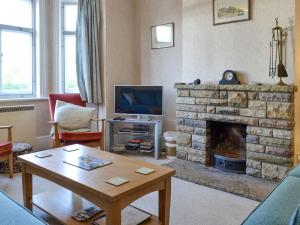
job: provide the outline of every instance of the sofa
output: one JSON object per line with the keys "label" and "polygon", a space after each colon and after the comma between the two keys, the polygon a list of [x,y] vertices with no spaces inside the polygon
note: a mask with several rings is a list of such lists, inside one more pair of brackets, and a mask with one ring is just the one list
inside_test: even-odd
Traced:
{"label": "sofa", "polygon": [[46,223],[42,221],[42,220],[35,216],[30,212],[26,209],[17,203],[6,195],[4,193],[0,192],[0,217],[1,219],[0,224],[7,225],[45,225]]}
{"label": "sofa", "polygon": [[264,201],[260,203],[258,207],[250,214],[242,224],[243,225],[300,225],[300,190],[300,165],[291,170],[284,180],[283,179],[280,183]]}

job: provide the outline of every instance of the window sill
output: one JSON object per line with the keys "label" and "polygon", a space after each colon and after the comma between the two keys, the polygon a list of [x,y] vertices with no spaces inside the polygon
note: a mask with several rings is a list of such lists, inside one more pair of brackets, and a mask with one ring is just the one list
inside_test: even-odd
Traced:
{"label": "window sill", "polygon": [[11,102],[26,102],[41,101],[48,101],[48,97],[41,97],[37,98],[18,98],[4,99],[0,99],[0,103]]}

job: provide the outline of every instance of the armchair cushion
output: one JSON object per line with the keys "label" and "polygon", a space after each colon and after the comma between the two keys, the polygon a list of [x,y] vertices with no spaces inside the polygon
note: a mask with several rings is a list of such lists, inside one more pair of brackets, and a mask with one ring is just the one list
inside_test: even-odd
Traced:
{"label": "armchair cushion", "polygon": [[102,134],[101,132],[85,132],[87,133],[81,132],[61,132],[63,133],[59,133],[60,140],[69,141],[79,141],[79,142],[94,141],[99,140],[101,138]]}
{"label": "armchair cushion", "polygon": [[56,104],[54,118],[54,119],[57,123],[58,121],[59,129],[64,130],[72,131],[80,129],[88,129],[89,131],[91,124],[91,120],[94,116],[96,109],[92,108],[84,107],[65,102],[58,100],[57,99]]}
{"label": "armchair cushion", "polygon": [[0,157],[6,156],[10,154],[12,150],[12,143],[10,142],[4,142],[0,143]]}

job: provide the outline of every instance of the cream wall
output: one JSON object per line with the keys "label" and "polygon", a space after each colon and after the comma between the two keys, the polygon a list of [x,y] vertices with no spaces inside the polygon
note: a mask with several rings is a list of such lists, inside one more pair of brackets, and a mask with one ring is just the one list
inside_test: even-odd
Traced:
{"label": "cream wall", "polygon": [[105,106],[106,116],[110,118],[113,114],[114,108],[114,85],[139,84],[140,81],[138,71],[137,53],[136,32],[136,16],[134,0],[106,0],[106,61],[105,84]]}
{"label": "cream wall", "polygon": [[295,77],[294,62],[294,46],[295,0],[252,0],[252,18],[250,21],[216,26],[213,26],[212,4],[212,0],[183,0],[183,80],[188,83],[199,77],[204,82],[218,82],[226,69],[230,69],[238,71],[243,76],[242,81],[256,81],[266,83],[274,83],[278,81],[268,77],[269,55],[269,43],[272,37],[271,30],[275,23],[275,17],[279,17],[280,25],[288,30],[288,36],[286,42],[285,62],[289,76],[286,80],[289,83],[293,83]]}
{"label": "cream wall", "polygon": [[[6,101],[2,101],[0,102],[0,106],[8,106],[27,105],[33,105],[35,106],[36,114],[36,125],[37,123],[36,129],[37,137],[49,135],[49,131],[50,127],[48,123],[50,120],[50,114],[49,109],[48,100],[44,99],[39,99],[41,100],[36,99],[38,100],[30,101],[11,101],[13,102]],[[25,133],[26,131],[26,129],[31,129],[29,128],[24,128]]]}
{"label": "cream wall", "polygon": [[[148,85],[163,85],[164,91],[163,107],[164,113],[164,129],[169,130],[175,130],[176,122],[176,91],[173,84],[182,80],[182,0],[136,0],[136,4],[139,24],[138,25],[139,33],[138,37],[140,46],[139,53],[141,84]],[[156,50],[151,50],[151,39],[150,26],[173,22],[175,23],[175,47]]]}
{"label": "cream wall", "polygon": [[[299,90],[300,85],[300,1],[298,0],[297,0],[295,4],[296,4],[296,30],[295,41],[296,45],[295,48],[295,53],[296,59],[295,58],[296,81],[296,86],[297,84]],[[296,106],[296,110],[295,115],[296,113],[296,119],[295,146],[296,154],[300,154],[300,107],[300,92],[298,89],[298,92],[296,94],[296,98],[295,102]]]}

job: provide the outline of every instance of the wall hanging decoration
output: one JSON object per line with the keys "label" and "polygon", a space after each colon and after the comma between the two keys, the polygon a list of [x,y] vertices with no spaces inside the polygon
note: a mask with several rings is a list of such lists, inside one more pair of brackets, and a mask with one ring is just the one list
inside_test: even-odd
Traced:
{"label": "wall hanging decoration", "polygon": [[153,49],[157,49],[174,47],[174,23],[167,23],[169,24],[165,24],[153,26],[151,28],[151,48]]}
{"label": "wall hanging decoration", "polygon": [[250,20],[250,0],[213,0],[213,24],[216,25],[231,23],[236,22],[246,21]]}
{"label": "wall hanging decoration", "polygon": [[278,17],[274,20],[276,21],[276,25],[272,30],[272,39],[270,43],[270,53],[269,72],[269,76],[273,78],[277,75],[277,77],[281,80],[276,84],[279,85],[284,85],[286,84],[282,81],[282,77],[283,78],[289,77],[288,76],[285,66],[283,64],[283,31],[282,27],[279,26]]}

